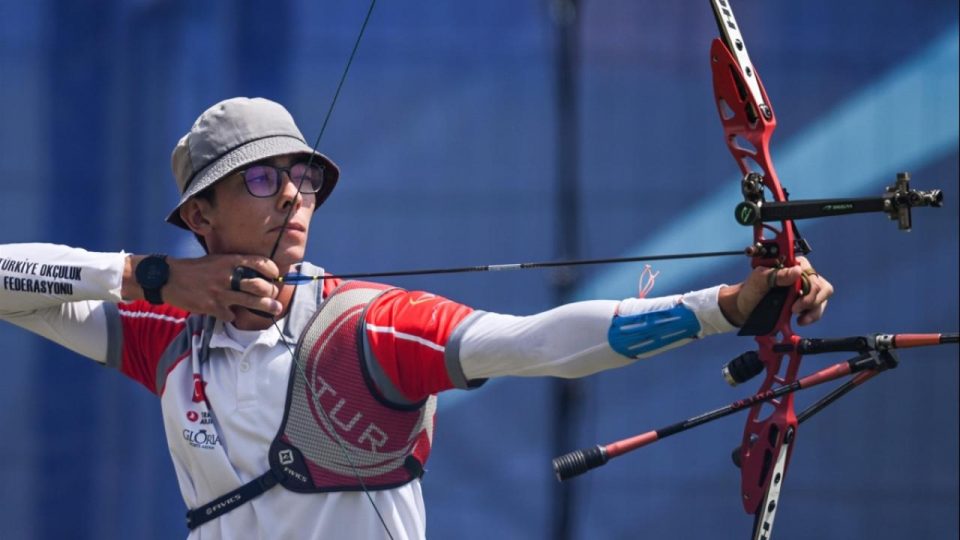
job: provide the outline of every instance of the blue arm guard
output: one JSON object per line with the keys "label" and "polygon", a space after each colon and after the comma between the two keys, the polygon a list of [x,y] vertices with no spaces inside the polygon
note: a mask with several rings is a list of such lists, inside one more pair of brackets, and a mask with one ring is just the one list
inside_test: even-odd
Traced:
{"label": "blue arm guard", "polygon": [[693,312],[681,304],[670,309],[627,316],[615,315],[608,332],[608,342],[613,350],[629,358],[636,358],[641,355],[655,351],[683,339],[695,338],[701,330],[700,324]]}

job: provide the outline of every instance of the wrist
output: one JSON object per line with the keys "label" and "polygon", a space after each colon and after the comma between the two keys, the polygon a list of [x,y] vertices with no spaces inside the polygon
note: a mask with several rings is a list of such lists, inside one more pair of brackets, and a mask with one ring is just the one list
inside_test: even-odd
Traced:
{"label": "wrist", "polygon": [[124,301],[144,300],[143,292],[135,277],[135,270],[137,266],[146,256],[144,255],[138,255],[128,254],[125,260],[122,278],[121,289],[121,296]]}
{"label": "wrist", "polygon": [[742,284],[738,284],[731,286],[724,286],[720,288],[717,301],[721,312],[730,324],[740,328],[747,318],[741,312],[738,306],[738,299]]}

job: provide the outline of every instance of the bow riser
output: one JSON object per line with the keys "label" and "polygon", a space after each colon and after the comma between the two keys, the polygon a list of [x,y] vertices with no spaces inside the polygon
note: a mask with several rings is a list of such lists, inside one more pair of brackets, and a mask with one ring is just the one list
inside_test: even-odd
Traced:
{"label": "bow riser", "polygon": [[[778,181],[769,150],[769,142],[776,127],[776,117],[756,70],[748,66],[746,73],[722,39],[715,39],[710,49],[716,103],[723,127],[727,145],[742,173],[761,172],[763,184],[774,201],[786,201],[787,195]],[[794,409],[794,397],[789,395],[768,405],[756,404],[749,412],[741,444],[741,497],[746,513],[756,514],[775,479],[774,493],[767,501],[775,501],[793,448],[792,444],[784,445],[787,433],[791,433],[791,444],[798,425]],[[777,320],[772,332],[757,337],[758,353],[767,374],[758,393],[796,381],[802,355],[796,352],[786,354],[774,352],[774,346],[789,344],[796,345],[800,338],[793,333],[790,324],[792,314],[790,308],[799,294],[799,284],[788,288],[778,307]],[[754,226],[754,247],[756,251],[751,263],[752,267],[795,266],[795,230],[791,221],[782,221],[779,228],[759,223]],[[783,450],[787,452],[777,474],[772,474]],[[774,412],[761,417],[770,405]],[[750,90],[751,86],[760,92],[759,97]],[[743,47],[742,40],[736,39],[737,46]],[[747,83],[747,78],[753,78],[753,85]]]}
{"label": "bow riser", "polygon": [[[762,173],[764,187],[768,189],[774,201],[787,201],[787,194],[780,183],[773,165],[769,150],[769,143],[777,124],[774,112],[758,74],[752,68],[750,77],[754,79],[762,96],[754,96],[745,82],[747,76],[735,58],[721,39],[714,39],[710,51],[715,100],[725,136],[727,146],[743,174],[758,172]],[[764,236],[764,228],[775,234],[772,240],[777,244],[776,252],[769,251],[753,258],[753,267],[773,267],[779,264],[790,266],[795,264],[794,252],[795,240],[792,221],[783,221],[781,229],[760,225],[755,226],[755,242],[768,241]],[[761,114],[758,101],[764,103],[765,114]]]}

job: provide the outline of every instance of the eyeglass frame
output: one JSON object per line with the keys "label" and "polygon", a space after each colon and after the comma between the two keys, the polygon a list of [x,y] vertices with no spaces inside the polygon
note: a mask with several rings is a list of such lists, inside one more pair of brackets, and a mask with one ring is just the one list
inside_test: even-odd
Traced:
{"label": "eyeglass frame", "polygon": [[[256,162],[242,169],[235,170],[231,175],[239,175],[248,194],[256,198],[268,198],[276,196],[280,191],[283,184],[282,177],[282,173],[286,173],[291,183],[296,183],[292,174],[292,168],[297,166],[302,165],[308,168],[315,167],[319,170],[320,178],[319,187],[314,187],[314,183],[306,181],[306,175],[302,176],[298,184],[298,192],[302,194],[317,194],[323,191],[326,186],[325,167],[321,164],[311,159],[306,160],[298,161],[287,167],[281,167],[263,162]],[[278,176],[278,180],[276,184],[276,189],[271,193],[267,195],[258,195],[252,192],[246,177],[246,172],[256,167],[262,167],[274,170]],[[304,191],[304,187],[309,187],[310,191]]]}

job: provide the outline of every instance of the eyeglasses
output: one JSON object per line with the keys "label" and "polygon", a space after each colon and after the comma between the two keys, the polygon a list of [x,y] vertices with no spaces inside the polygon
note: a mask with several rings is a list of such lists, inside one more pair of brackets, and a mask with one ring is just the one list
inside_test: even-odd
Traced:
{"label": "eyeglasses", "polygon": [[286,172],[293,183],[298,186],[300,193],[313,194],[320,192],[324,186],[324,169],[320,164],[303,162],[294,164],[289,167],[279,167],[263,164],[254,165],[239,172],[244,180],[247,190],[252,196],[260,198],[272,197],[278,193],[282,183],[281,173]]}

